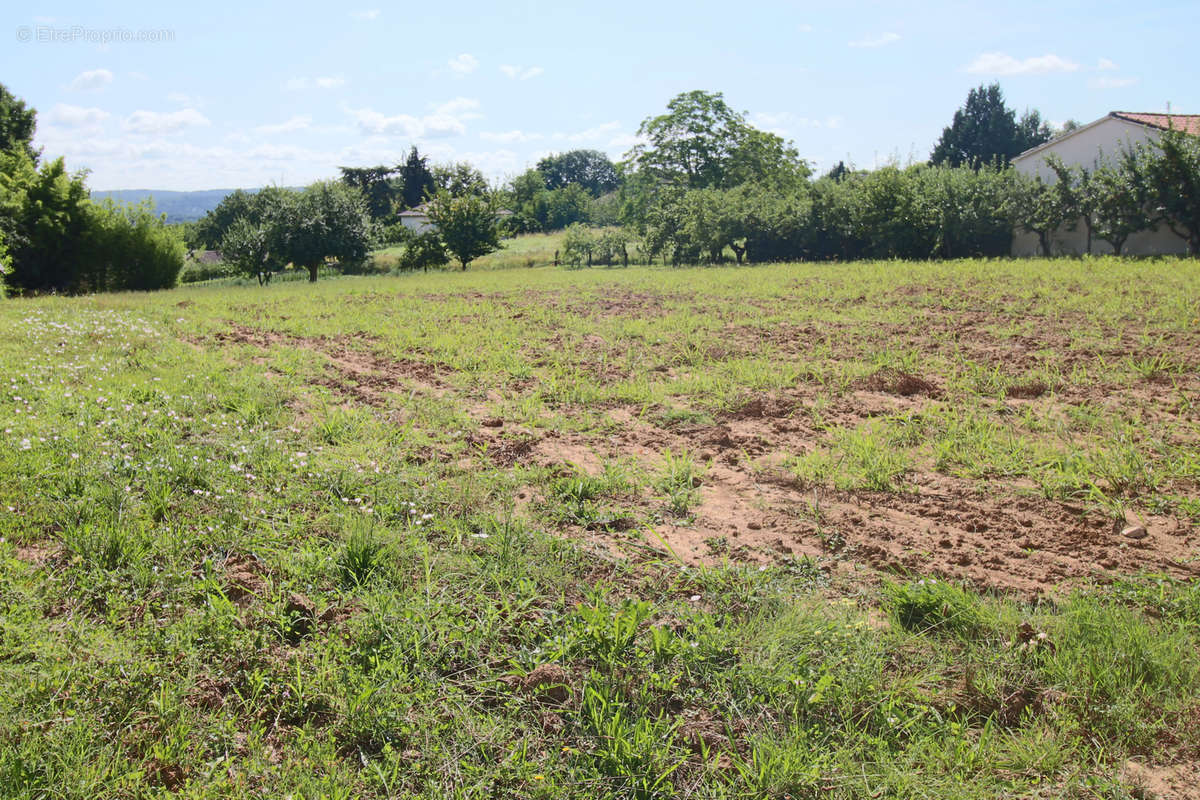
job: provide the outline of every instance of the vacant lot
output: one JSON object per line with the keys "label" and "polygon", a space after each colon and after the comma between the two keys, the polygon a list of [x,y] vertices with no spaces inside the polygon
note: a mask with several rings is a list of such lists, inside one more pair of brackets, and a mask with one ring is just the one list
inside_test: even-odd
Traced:
{"label": "vacant lot", "polygon": [[360,797],[784,797],[1191,796],[1200,774],[1200,276],[1198,262],[1093,260],[465,273],[0,303],[0,430],[0,794],[7,797]]}

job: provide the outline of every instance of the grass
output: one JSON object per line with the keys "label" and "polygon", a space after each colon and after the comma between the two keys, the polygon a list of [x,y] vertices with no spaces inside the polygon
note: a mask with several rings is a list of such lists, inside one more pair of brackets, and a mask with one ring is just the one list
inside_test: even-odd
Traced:
{"label": "grass", "polygon": [[[1107,797],[1142,797],[1123,765],[1195,763],[1200,692],[1200,590],[1184,554],[1169,573],[1121,568],[1029,587],[1036,560],[1016,547],[1029,532],[996,528],[990,579],[912,544],[917,566],[878,571],[864,550],[877,508],[940,525],[966,502],[1001,518],[1008,506],[1046,510],[1043,519],[1136,515],[1160,526],[1138,558],[1151,565],[1167,519],[1184,537],[1200,520],[1196,362],[1197,262],[1092,260],[794,265],[731,269],[479,270],[252,287],[197,286],[164,293],[0,302],[0,796],[16,798],[241,797]],[[711,504],[717,488],[750,500],[722,517]],[[678,530],[710,541],[711,558],[678,547]],[[1133,269],[1145,298],[1132,309],[1121,295]],[[782,536],[820,551],[776,552],[769,541]],[[552,244],[519,241],[524,254]]]}

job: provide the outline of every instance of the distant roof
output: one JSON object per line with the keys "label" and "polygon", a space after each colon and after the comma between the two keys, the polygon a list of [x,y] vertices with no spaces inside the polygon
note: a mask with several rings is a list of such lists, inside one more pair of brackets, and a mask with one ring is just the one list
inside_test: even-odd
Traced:
{"label": "distant roof", "polygon": [[1200,135],[1200,114],[1167,114],[1113,111],[1109,116],[1164,130],[1171,129],[1179,130],[1194,135]]}
{"label": "distant roof", "polygon": [[1116,119],[1126,122],[1162,130],[1173,129],[1200,136],[1200,115],[1192,114],[1168,114],[1113,111],[1103,117],[1027,150],[1012,158],[1013,162],[1028,158],[1064,140],[1111,119]]}

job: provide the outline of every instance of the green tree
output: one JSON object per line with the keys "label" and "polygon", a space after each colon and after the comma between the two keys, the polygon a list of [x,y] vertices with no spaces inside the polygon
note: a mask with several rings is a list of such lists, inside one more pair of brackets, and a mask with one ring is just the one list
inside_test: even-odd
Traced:
{"label": "green tree", "polygon": [[342,183],[363,193],[367,211],[373,220],[380,222],[388,220],[394,213],[397,200],[401,197],[402,192],[396,177],[398,168],[381,165],[363,168],[339,167]]}
{"label": "green tree", "polygon": [[337,182],[316,182],[300,193],[290,192],[279,198],[268,212],[271,233],[267,248],[283,263],[290,263],[308,270],[310,283],[317,280],[320,267],[331,257],[344,264],[362,261],[367,255],[370,238],[370,222],[361,194]]}
{"label": "green tree", "polygon": [[231,225],[239,218],[245,218],[256,224],[264,224],[271,210],[277,207],[285,198],[291,194],[291,190],[278,187],[266,187],[255,192],[238,189],[225,196],[218,205],[198,221],[192,234],[193,240],[200,247],[214,250],[219,249],[224,238]]}
{"label": "green tree", "polygon": [[488,193],[488,184],[483,174],[468,162],[457,162],[449,164],[435,165],[432,170],[432,177],[437,193],[446,192],[455,197],[461,197],[469,195],[484,195]]}
{"label": "green tree", "polygon": [[269,283],[272,273],[282,268],[277,258],[273,258],[270,246],[271,242],[271,230],[268,224],[252,222],[248,217],[240,217],[231,224],[220,244],[220,251],[225,262],[235,267],[239,272],[257,278],[260,287]]}
{"label": "green tree", "polygon": [[499,249],[500,245],[495,203],[493,196],[472,193],[456,196],[443,189],[428,205],[428,215],[445,247],[460,263],[464,272],[474,259]]}
{"label": "green tree", "polygon": [[1059,183],[1048,184],[1039,177],[1016,175],[1013,180],[1005,208],[1013,223],[1026,231],[1037,234],[1042,255],[1046,257],[1051,256],[1051,236],[1063,226],[1072,226],[1076,211],[1068,189]]}
{"label": "green tree", "polygon": [[1003,93],[998,83],[970,89],[965,105],[955,113],[951,125],[945,128],[930,157],[931,165],[966,166],[977,169],[985,165],[1001,164],[1006,166],[1017,154],[1051,139],[1050,127],[1042,121],[1038,111],[1027,111],[1019,121],[1014,112],[1005,105]]}
{"label": "green tree", "polygon": [[25,103],[13,95],[4,85],[0,83],[0,152],[23,151],[36,164],[40,154],[31,146],[36,126],[36,110],[27,107]]}
{"label": "green tree", "polygon": [[436,184],[432,173],[427,165],[427,158],[419,155],[417,148],[413,145],[405,162],[397,168],[401,181],[401,201],[405,209],[414,208],[423,202],[436,191]]}
{"label": "green tree", "polygon": [[83,173],[69,174],[62,158],[37,166],[24,147],[0,155],[0,221],[3,225],[12,265],[7,280],[9,287],[20,292],[77,291],[84,253],[84,235],[87,229],[89,197]]}
{"label": "green tree", "polygon": [[579,185],[594,198],[615,190],[619,183],[618,175],[614,164],[604,153],[596,150],[578,149],[559,154],[553,154],[540,160],[537,165],[537,170],[543,176],[545,188],[550,190],[561,189],[571,185]]}
{"label": "green tree", "polygon": [[634,147],[628,155],[629,162],[636,170],[652,177],[655,183],[666,183],[693,189],[712,188],[728,188],[749,181],[764,183],[791,182],[808,176],[809,170],[793,147],[776,135],[756,130],[747,123],[743,114],[733,111],[726,103],[721,93],[711,93],[697,90],[680,94],[668,102],[668,113],[643,120],[638,131],[648,142]]}
{"label": "green tree", "polygon": [[1174,233],[1186,241],[1189,255],[1200,255],[1200,137],[1175,130],[1167,130],[1155,141],[1137,147],[1124,156],[1123,162],[1146,205],[1153,222],[1164,224]]}
{"label": "green tree", "polygon": [[1091,226],[1091,233],[1110,244],[1117,256],[1121,255],[1125,243],[1131,235],[1149,229],[1152,223],[1136,180],[1136,175],[1123,167],[1101,163],[1091,174],[1085,201]]}
{"label": "green tree", "polygon": [[420,270],[427,272],[430,267],[441,267],[448,263],[449,259],[440,236],[434,231],[419,233],[407,230],[403,240],[404,250],[400,260],[400,267],[407,270]]}

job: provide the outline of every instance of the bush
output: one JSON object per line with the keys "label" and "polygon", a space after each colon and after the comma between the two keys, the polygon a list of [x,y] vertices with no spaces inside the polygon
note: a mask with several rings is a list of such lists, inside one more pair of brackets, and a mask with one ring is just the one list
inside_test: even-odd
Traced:
{"label": "bush", "polygon": [[183,267],[184,246],[181,240],[165,226],[164,218],[153,213],[152,206],[146,203],[135,206],[120,206],[109,200],[101,204],[94,204],[89,207],[85,252],[77,291],[118,291],[173,288]]}

